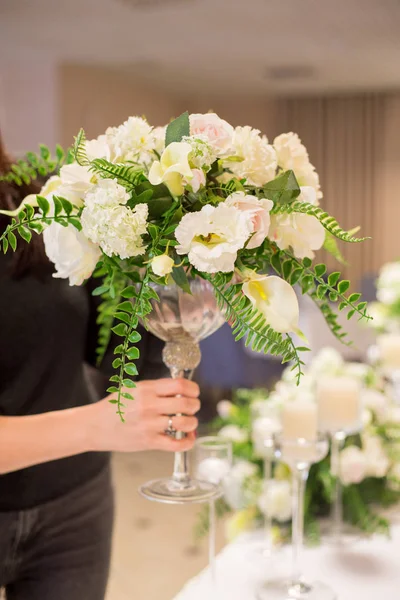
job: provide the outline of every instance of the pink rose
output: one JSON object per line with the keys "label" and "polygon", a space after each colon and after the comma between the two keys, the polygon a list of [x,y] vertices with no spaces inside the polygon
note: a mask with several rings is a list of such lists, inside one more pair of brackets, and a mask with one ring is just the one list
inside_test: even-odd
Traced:
{"label": "pink rose", "polygon": [[225,155],[231,149],[234,130],[232,126],[227,122],[214,113],[209,113],[205,114],[190,114],[190,135],[192,136],[201,135],[207,138],[208,141],[219,156]]}
{"label": "pink rose", "polygon": [[268,235],[270,224],[270,211],[273,207],[273,203],[271,200],[263,199],[259,199],[254,196],[245,194],[244,192],[235,192],[228,197],[225,202],[228,206],[233,206],[241,211],[248,211],[251,219],[253,235],[247,245],[247,249],[253,249],[260,246]]}
{"label": "pink rose", "polygon": [[193,192],[196,193],[200,188],[200,187],[205,185],[206,181],[206,177],[204,172],[200,169],[193,169],[192,172],[192,178],[185,180],[191,187]]}

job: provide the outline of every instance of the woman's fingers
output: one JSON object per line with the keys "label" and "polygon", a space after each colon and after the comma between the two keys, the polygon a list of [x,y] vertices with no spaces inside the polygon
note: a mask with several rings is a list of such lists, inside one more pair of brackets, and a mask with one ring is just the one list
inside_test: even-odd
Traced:
{"label": "woman's fingers", "polygon": [[199,386],[194,382],[186,379],[169,379],[168,378],[155,380],[145,381],[140,382],[142,386],[148,387],[159,396],[173,396],[180,395],[193,398],[197,398],[199,396],[200,392]]}
{"label": "woman's fingers", "polygon": [[191,416],[179,415],[168,416],[162,415],[155,420],[153,424],[155,428],[158,433],[163,432],[168,429],[169,423],[171,418],[172,428],[177,431],[188,433],[192,432],[196,430],[198,426],[198,418]]}
{"label": "woman's fingers", "polygon": [[200,410],[200,402],[198,398],[182,396],[180,397],[155,397],[146,404],[146,412],[152,412],[161,415],[182,413],[185,415],[194,415]]}
{"label": "woman's fingers", "polygon": [[196,440],[196,436],[194,432],[190,432],[192,433],[188,433],[186,437],[180,440],[177,440],[168,436],[164,434],[160,434],[157,439],[155,449],[170,452],[182,452],[190,450],[193,446]]}

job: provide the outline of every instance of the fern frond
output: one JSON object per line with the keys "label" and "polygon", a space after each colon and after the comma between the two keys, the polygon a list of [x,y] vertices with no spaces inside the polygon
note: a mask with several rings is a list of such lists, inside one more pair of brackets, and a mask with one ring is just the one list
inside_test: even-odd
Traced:
{"label": "fern frond", "polygon": [[72,152],[77,163],[82,166],[89,166],[90,162],[87,156],[86,147],[86,136],[84,130],[81,128],[78,134],[74,139],[74,143]]}
{"label": "fern frond", "polygon": [[334,217],[330,216],[327,212],[323,211],[320,207],[304,202],[295,201],[289,204],[277,205],[273,208],[272,213],[275,214],[285,214],[300,213],[310,215],[316,217],[326,230],[335,237],[345,242],[358,243],[370,239],[369,237],[357,238],[353,236],[352,232],[347,232],[342,229]]}
{"label": "fern frond", "polygon": [[303,362],[300,358],[297,349],[289,335],[285,337],[271,328],[260,311],[256,309],[242,292],[242,284],[231,284],[226,276],[222,274],[217,274],[213,276],[205,276],[213,286],[218,305],[230,324],[236,341],[246,337],[245,344],[257,352],[282,357],[282,363],[293,361],[294,367],[297,371],[297,379],[299,380],[302,374],[302,368]]}
{"label": "fern frond", "polygon": [[40,153],[27,152],[26,156],[12,165],[9,172],[0,176],[0,181],[5,181],[20,186],[29,184],[40,177],[46,177],[59,170],[66,160],[66,154],[62,148],[57,145],[56,150],[56,156],[52,157],[48,147],[43,144],[39,146]]}
{"label": "fern frond", "polygon": [[143,173],[143,168],[137,165],[115,164],[110,162],[105,159],[99,158],[90,162],[90,170],[104,178],[111,178],[116,180],[123,185],[133,187],[137,185],[145,179]]}

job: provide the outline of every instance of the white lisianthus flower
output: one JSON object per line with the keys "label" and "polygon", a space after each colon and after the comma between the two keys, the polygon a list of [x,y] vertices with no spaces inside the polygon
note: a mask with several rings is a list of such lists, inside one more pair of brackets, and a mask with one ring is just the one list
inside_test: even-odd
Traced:
{"label": "white lisianthus flower", "polygon": [[62,187],[82,195],[91,188],[96,179],[91,171],[86,167],[75,163],[64,165],[60,170],[60,176],[62,183]]}
{"label": "white lisianthus flower", "polygon": [[318,250],[323,246],[325,239],[325,229],[315,216],[299,213],[273,215],[271,221],[270,237],[277,245],[282,250],[292,247],[294,255],[298,258],[315,258],[314,250]]}
{"label": "white lisianthus flower", "polygon": [[340,353],[332,347],[324,347],[315,356],[310,365],[309,370],[312,376],[316,379],[322,375],[328,375],[333,376],[342,374],[345,364],[343,359]]}
{"label": "white lisianthus flower", "polygon": [[224,478],[222,483],[223,487],[225,500],[233,510],[240,510],[246,507],[253,499],[253,495],[250,491],[245,489],[245,482],[255,476],[257,472],[257,466],[250,462],[245,460],[240,460],[235,464]]}
{"label": "white lisianthus flower", "polygon": [[356,446],[349,446],[340,453],[340,479],[344,485],[348,485],[361,482],[367,475],[367,461],[364,452]]}
{"label": "white lisianthus flower", "polygon": [[322,199],[322,194],[319,183],[319,178],[313,166],[310,162],[307,150],[301,141],[298,135],[292,132],[288,132],[280,135],[274,139],[273,145],[276,151],[278,164],[284,171],[289,170],[293,170],[300,186],[310,186],[314,188],[316,192],[317,200]]}
{"label": "white lisianthus flower", "polygon": [[174,265],[174,260],[166,254],[162,254],[153,258],[151,262],[151,268],[155,274],[161,277],[165,276],[171,273]]}
{"label": "white lisianthus flower", "polygon": [[233,409],[234,406],[232,402],[228,400],[222,400],[218,402],[216,407],[218,415],[223,419],[227,419],[231,416]]}
{"label": "white lisianthus flower", "polygon": [[300,187],[300,193],[296,200],[316,206],[318,205],[318,203],[316,191],[314,187],[308,186],[304,186]]}
{"label": "white lisianthus flower", "polygon": [[214,149],[205,135],[200,135],[196,136],[186,136],[182,138],[182,141],[190,144],[192,148],[192,152],[190,156],[190,160],[191,164],[198,169],[203,169],[208,170],[217,157]]}
{"label": "white lisianthus flower", "polygon": [[101,158],[111,161],[113,157],[112,156],[112,152],[107,140],[107,135],[104,134],[99,136],[95,139],[86,141],[85,147],[88,160],[91,161]]}
{"label": "white lisianthus flower", "polygon": [[106,132],[107,142],[111,149],[114,162],[125,162],[130,161],[145,165],[151,162],[154,158],[155,140],[152,132],[152,128],[145,119],[138,117],[129,117],[123,124],[117,127],[108,128]]}
{"label": "white lisianthus flower", "polygon": [[50,197],[59,189],[62,184],[62,179],[58,176],[51,176],[46,182],[40,191],[40,195],[46,198]]}
{"label": "white lisianthus flower", "polygon": [[81,220],[84,234],[93,242],[99,244],[104,253],[109,256],[116,255],[123,259],[143,254],[146,249],[143,243],[142,237],[147,231],[147,224],[148,208],[147,204],[139,204],[132,210],[123,205],[119,205],[112,207],[104,207],[97,205],[85,207],[82,213]]}
{"label": "white lisianthus flower", "polygon": [[148,176],[150,183],[154,185],[165,183],[173,196],[178,196],[182,195],[184,190],[183,179],[190,181],[193,176],[191,168],[189,164],[189,156],[192,150],[191,146],[186,142],[173,142],[167,146],[161,156],[160,161],[155,161],[151,166]]}
{"label": "white lisianthus flower", "polygon": [[265,484],[264,489],[257,502],[259,508],[264,515],[283,523],[291,519],[292,513],[292,508],[291,485],[289,481],[285,480],[271,480]]}
{"label": "white lisianthus flower", "polygon": [[248,434],[246,430],[242,429],[236,425],[231,424],[226,426],[222,427],[218,434],[222,439],[237,443],[243,443],[248,441]]}
{"label": "white lisianthus flower", "polygon": [[200,271],[210,273],[233,271],[238,250],[243,248],[252,231],[251,215],[246,211],[242,212],[233,207],[229,207],[225,203],[221,203],[216,207],[205,205],[200,211],[184,215],[174,233],[179,244],[176,248],[178,254],[188,254],[189,262]]}
{"label": "white lisianthus flower", "polygon": [[190,124],[190,135],[194,137],[201,137],[207,140],[210,145],[213,149],[216,156],[220,157],[225,156],[232,148],[232,141],[234,130],[232,126],[227,122],[214,113],[207,113],[205,114],[192,114],[189,116]]}
{"label": "white lisianthus flower", "polygon": [[379,301],[386,305],[390,305],[400,300],[400,261],[385,264],[380,271],[378,279],[376,283],[377,287],[377,297]]}
{"label": "white lisianthus flower", "polygon": [[297,297],[291,285],[277,276],[255,275],[243,283],[243,292],[249,298],[252,303],[264,316],[271,328],[280,333],[285,333],[298,331],[299,317],[299,307]]}
{"label": "white lisianthus flower", "polygon": [[266,199],[259,199],[256,197],[240,191],[232,194],[226,198],[225,203],[228,206],[233,206],[239,210],[244,211],[248,211],[251,217],[253,235],[247,246],[248,249],[252,249],[260,246],[268,235],[270,224],[270,212],[273,207],[273,201]]}
{"label": "white lisianthus flower", "polygon": [[224,162],[224,167],[229,169],[239,179],[245,179],[249,185],[260,187],[266,183],[274,179],[276,175],[277,161],[275,149],[268,142],[266,137],[260,135],[260,131],[247,126],[236,128],[234,133],[233,142],[235,152],[234,156],[243,160],[235,161],[228,160]]}
{"label": "white lisianthus flower", "polygon": [[381,478],[386,475],[390,466],[390,462],[384,450],[382,441],[378,436],[365,433],[362,436],[362,445],[367,464],[366,469],[366,475],[372,477]]}
{"label": "white lisianthus flower", "polygon": [[70,225],[64,227],[54,221],[44,230],[43,235],[44,245],[46,254],[50,260],[55,265],[56,271],[53,277],[58,278],[69,279],[70,285],[80,285],[91,276],[101,255],[99,247],[88,240],[83,233],[78,231],[74,226]]}
{"label": "white lisianthus flower", "polygon": [[160,156],[165,149],[165,139],[167,126],[160,126],[159,127],[155,127],[152,132],[152,134],[154,142],[154,149]]}
{"label": "white lisianthus flower", "polygon": [[112,179],[102,179],[85,194],[85,206],[89,208],[101,207],[106,208],[112,208],[122,204],[126,204],[130,197],[125,188]]}

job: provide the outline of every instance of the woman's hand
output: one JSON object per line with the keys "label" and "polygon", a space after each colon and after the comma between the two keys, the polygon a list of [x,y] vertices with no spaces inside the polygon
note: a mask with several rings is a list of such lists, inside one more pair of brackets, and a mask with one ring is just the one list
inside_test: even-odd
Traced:
{"label": "woman's hand", "polygon": [[[145,450],[182,451],[188,450],[193,446],[195,439],[195,431],[198,425],[195,415],[200,408],[199,393],[199,388],[197,384],[191,381],[183,379],[161,379],[138,382],[135,390],[129,390],[134,397],[133,401],[129,400],[125,401],[125,423],[122,423],[115,413],[115,406],[109,403],[109,399],[115,397],[115,393],[90,407],[90,422],[89,445],[93,451],[112,451],[129,452]],[[189,434],[184,439],[177,440],[165,434],[169,424],[169,415],[175,415],[181,412],[183,416],[172,416],[172,424],[174,429]]]}

